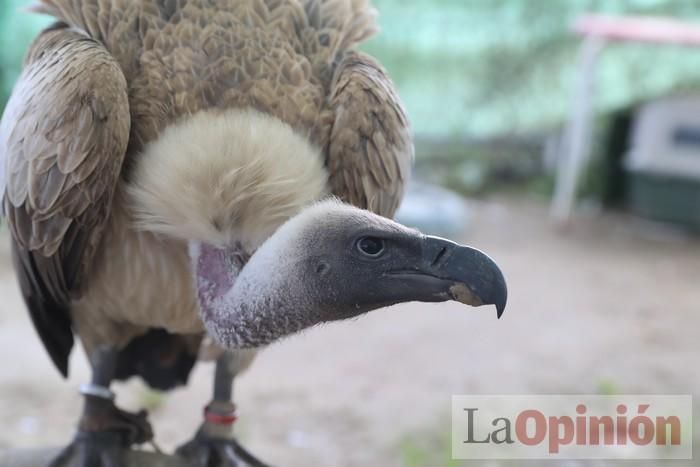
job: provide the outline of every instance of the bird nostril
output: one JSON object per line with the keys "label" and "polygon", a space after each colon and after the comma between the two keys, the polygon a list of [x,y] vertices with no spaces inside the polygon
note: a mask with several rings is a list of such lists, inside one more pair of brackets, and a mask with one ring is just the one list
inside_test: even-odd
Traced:
{"label": "bird nostril", "polygon": [[320,275],[324,275],[324,273],[326,273],[329,267],[327,263],[321,262],[323,263],[319,263],[316,268],[316,273]]}
{"label": "bird nostril", "polygon": [[445,247],[442,247],[438,253],[433,261],[432,260],[431,266],[435,267],[444,256],[447,250],[447,249],[446,245]]}

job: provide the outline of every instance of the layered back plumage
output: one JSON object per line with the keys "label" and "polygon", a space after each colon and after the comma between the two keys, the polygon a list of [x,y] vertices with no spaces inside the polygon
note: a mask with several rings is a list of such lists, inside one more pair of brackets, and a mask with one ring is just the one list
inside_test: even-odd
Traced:
{"label": "layered back plumage", "polygon": [[[32,317],[56,364],[65,372],[71,345],[71,309],[92,290],[91,304],[103,306],[99,293],[111,290],[105,270],[105,252],[119,256],[119,247],[105,243],[130,238],[137,216],[148,233],[182,241],[196,233],[201,240],[224,244],[242,230],[254,232],[250,245],[259,244],[275,225],[307,201],[324,193],[385,216],[392,216],[400,202],[409,173],[413,152],[408,120],[390,80],[376,60],[352,48],[375,32],[375,13],[366,0],[40,0],[33,10],[53,15],[58,22],[39,36],[27,54],[23,74],[9,103],[0,130],[7,180],[3,206],[12,229],[19,280]],[[275,120],[275,135],[289,134],[302,145],[274,146],[270,140],[265,164],[249,164],[254,170],[237,170],[244,157],[227,157],[229,140],[237,137],[236,130],[216,132],[217,143],[199,145],[217,152],[220,173],[259,175],[263,167],[291,168],[289,178],[307,186],[293,192],[301,201],[283,204],[284,191],[246,190],[251,181],[233,177],[238,200],[255,196],[275,221],[257,230],[235,225],[242,217],[232,213],[256,212],[213,201],[197,211],[198,216],[185,216],[177,209],[165,212],[175,199],[148,207],[123,205],[128,186],[141,188],[141,195],[158,186],[156,171],[144,179],[144,160],[167,131],[201,115],[215,120],[235,109]],[[185,145],[159,152],[158,162],[175,169]],[[122,323],[140,320],[132,306],[126,311],[114,310],[111,317]],[[111,336],[122,345],[136,330],[114,325]],[[188,308],[180,313],[184,329],[197,320]],[[203,184],[201,201],[224,184]],[[136,238],[131,244],[136,251],[158,242]],[[180,195],[173,175],[170,188],[158,192]],[[187,262],[182,250],[178,250],[178,266]],[[146,324],[164,326],[155,317]],[[94,286],[97,276],[104,287]]]}

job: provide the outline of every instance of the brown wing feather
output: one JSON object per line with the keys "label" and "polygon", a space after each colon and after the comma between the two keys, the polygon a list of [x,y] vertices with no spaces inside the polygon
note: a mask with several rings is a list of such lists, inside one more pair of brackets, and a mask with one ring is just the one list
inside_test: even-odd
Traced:
{"label": "brown wing feather", "polygon": [[317,72],[323,74],[327,67],[332,66],[339,54],[352,48],[375,34],[378,29],[376,22],[377,11],[371,7],[369,0],[302,0],[307,19],[308,28],[301,34],[305,52],[311,59]]}
{"label": "brown wing feather", "polygon": [[403,196],[405,184],[409,176],[413,155],[413,147],[408,120],[393,85],[380,65],[370,57],[358,52],[348,52],[336,71],[331,87],[330,104],[335,116],[326,153],[330,187],[333,193],[345,201],[388,217],[393,216]]}
{"label": "brown wing feather", "polygon": [[95,253],[106,221],[128,143],[130,123],[126,81],[118,65],[101,44],[73,30],[58,25],[43,33],[34,43],[27,57],[24,70],[7,105],[0,126],[0,159],[5,169],[3,207],[12,234],[14,258],[21,288],[35,326],[54,362],[62,373],[67,374],[67,360],[73,342],[68,305],[71,298],[78,294]]}

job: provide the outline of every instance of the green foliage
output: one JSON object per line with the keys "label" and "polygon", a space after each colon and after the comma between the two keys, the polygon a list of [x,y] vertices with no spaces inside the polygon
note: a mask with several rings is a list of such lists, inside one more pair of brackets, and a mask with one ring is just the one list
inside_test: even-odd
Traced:
{"label": "green foliage", "polygon": [[[526,132],[559,124],[568,114],[575,75],[578,40],[570,31],[570,25],[581,13],[594,12],[612,15],[635,14],[672,16],[688,21],[700,21],[700,3],[693,0],[514,0],[376,0],[383,32],[364,48],[383,62],[398,85],[417,133],[434,137],[468,136],[477,137]],[[599,76],[598,110],[608,111],[626,106],[633,102],[679,90],[698,88],[700,80],[700,50],[627,44],[610,46],[602,57]]]}
{"label": "green foliage", "polygon": [[0,109],[4,105],[13,85],[19,74],[23,57],[30,42],[40,29],[51,21],[47,18],[21,10],[31,3],[27,0],[3,0],[0,4]]}
{"label": "green foliage", "polygon": [[145,386],[140,390],[139,406],[151,413],[155,412],[162,407],[166,400],[166,393],[164,392],[152,389],[146,386]]}
{"label": "green foliage", "polygon": [[616,395],[620,393],[618,386],[614,381],[606,379],[598,381],[598,386],[597,393],[601,395]]}
{"label": "green foliage", "polygon": [[406,437],[400,442],[399,447],[403,467],[456,467],[460,464],[459,461],[452,459],[451,450],[451,433],[447,432],[439,434],[435,433],[426,432],[419,435],[414,435]]}

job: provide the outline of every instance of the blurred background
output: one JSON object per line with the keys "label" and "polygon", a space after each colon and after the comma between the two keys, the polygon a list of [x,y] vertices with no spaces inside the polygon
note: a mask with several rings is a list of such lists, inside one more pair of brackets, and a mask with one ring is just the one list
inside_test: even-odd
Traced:
{"label": "blurred background", "polygon": [[[277,466],[538,466],[541,462],[493,461],[461,462],[450,459],[450,399],[452,394],[700,394],[700,127],[700,4],[695,0],[375,0],[382,32],[362,47],[386,66],[408,109],[416,139],[416,168],[412,185],[399,214],[400,221],[480,247],[499,261],[510,283],[510,307],[500,321],[488,310],[473,311],[454,304],[409,304],[346,322],[323,326],[271,346],[237,382],[237,401],[240,407],[239,436],[252,451]],[[5,238],[0,247],[0,386],[0,449],[67,443],[81,404],[76,388],[88,375],[83,354],[74,351],[69,382],[63,381],[51,365],[32,328],[16,289]],[[118,386],[119,402],[130,408],[146,407],[153,413],[158,444],[168,450],[187,439],[198,424],[209,393],[210,363],[197,368],[189,387],[164,396],[134,381]],[[9,95],[29,40],[50,20],[18,11],[25,0],[2,0],[0,7],[0,107]],[[578,19],[592,13],[619,18],[631,15],[674,19],[653,41],[588,39],[571,29]],[[698,461],[600,461],[553,461],[561,466],[696,466]],[[624,23],[613,23],[613,30],[627,30]],[[700,435],[696,408],[696,450]]]}

